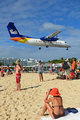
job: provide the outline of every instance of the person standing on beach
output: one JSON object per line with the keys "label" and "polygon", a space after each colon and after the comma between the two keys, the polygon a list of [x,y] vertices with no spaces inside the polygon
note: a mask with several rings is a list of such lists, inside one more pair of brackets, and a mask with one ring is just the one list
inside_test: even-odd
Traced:
{"label": "person standing on beach", "polygon": [[52,74],[52,64],[50,62],[50,64],[49,68],[50,66],[49,70],[49,74]]}
{"label": "person standing on beach", "polygon": [[20,71],[21,73],[22,68],[20,64],[20,60],[17,60],[16,63],[17,64],[15,68],[16,70],[16,81],[17,87],[16,91],[20,91],[21,90],[21,86],[20,81],[21,75]]}
{"label": "person standing on beach", "polygon": [[53,76],[55,73],[55,63],[53,61],[52,68]]}
{"label": "person standing on beach", "polygon": [[61,67],[63,68],[65,73],[66,79],[67,81],[69,78],[69,81],[71,77],[70,76],[70,67],[71,67],[68,59],[67,58],[64,62],[63,66]]}
{"label": "person standing on beach", "polygon": [[74,58],[73,61],[71,68],[73,72],[74,74],[75,72],[76,66],[76,62]]}
{"label": "person standing on beach", "polygon": [[41,83],[41,78],[43,82],[43,66],[41,62],[42,61],[39,61],[38,70],[39,78]]}

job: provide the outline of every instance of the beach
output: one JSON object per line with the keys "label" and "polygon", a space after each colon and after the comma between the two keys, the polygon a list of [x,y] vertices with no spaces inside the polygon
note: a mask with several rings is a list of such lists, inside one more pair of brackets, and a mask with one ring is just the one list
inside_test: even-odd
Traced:
{"label": "beach", "polygon": [[[59,89],[59,93],[60,92],[63,99],[63,104],[64,108],[68,108],[68,107],[72,108],[72,107],[76,108],[80,108],[80,79],[67,81],[66,80],[62,80],[58,79],[53,80],[51,79],[56,78],[56,74],[54,75],[50,75],[49,73],[45,73],[43,74],[44,82],[40,82],[39,79],[38,73],[20,73],[22,74],[21,79],[21,91],[16,91],[16,84],[15,73],[11,74],[13,75],[6,75],[3,77],[0,76],[0,120],[41,120],[40,116],[36,115],[41,112],[44,104],[44,99],[46,95],[46,92],[50,89],[56,87]],[[45,116],[48,117],[49,115]]]}

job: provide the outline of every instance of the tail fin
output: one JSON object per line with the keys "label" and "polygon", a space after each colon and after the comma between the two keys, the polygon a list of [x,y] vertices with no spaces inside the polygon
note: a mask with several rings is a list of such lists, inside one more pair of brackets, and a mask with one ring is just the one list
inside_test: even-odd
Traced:
{"label": "tail fin", "polygon": [[10,22],[9,23],[7,26],[7,28],[9,32],[10,36],[12,40],[16,41],[20,40],[22,36],[20,35],[18,31],[14,25],[14,23]]}
{"label": "tail fin", "polygon": [[25,42],[29,40],[30,38],[31,40],[31,37],[22,35],[20,35],[18,31],[14,25],[14,23],[10,22],[9,23],[7,26],[7,28],[9,32],[11,39],[12,40],[17,41],[23,43],[27,43]]}

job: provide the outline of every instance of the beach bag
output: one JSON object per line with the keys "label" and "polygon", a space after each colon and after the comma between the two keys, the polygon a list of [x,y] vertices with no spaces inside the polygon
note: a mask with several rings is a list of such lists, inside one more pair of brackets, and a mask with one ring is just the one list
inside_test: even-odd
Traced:
{"label": "beach bag", "polygon": [[65,70],[70,68],[70,67],[67,62],[64,62],[63,67],[61,67]]}

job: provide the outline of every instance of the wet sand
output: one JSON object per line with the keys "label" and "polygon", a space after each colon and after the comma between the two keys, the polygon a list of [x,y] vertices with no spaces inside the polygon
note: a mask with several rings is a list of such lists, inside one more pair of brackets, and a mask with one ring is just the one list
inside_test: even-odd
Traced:
{"label": "wet sand", "polygon": [[[43,74],[44,82],[40,82],[39,79],[38,73],[22,73],[21,82],[21,91],[19,91],[15,92],[16,88],[16,86],[15,73],[13,74],[8,76],[6,75],[3,77],[0,76],[0,85],[2,85],[2,87],[0,87],[0,120],[41,120],[40,116],[37,115],[37,113],[40,113],[44,104],[44,100],[47,90],[48,90],[54,87],[57,87],[59,90],[63,99],[63,104],[65,109],[66,108],[71,107],[80,108],[80,79],[78,80],[73,80],[69,81],[63,80],[51,80],[56,77],[56,73],[55,75],[49,75],[49,73],[47,73]],[[48,117],[49,115],[45,116]]]}

